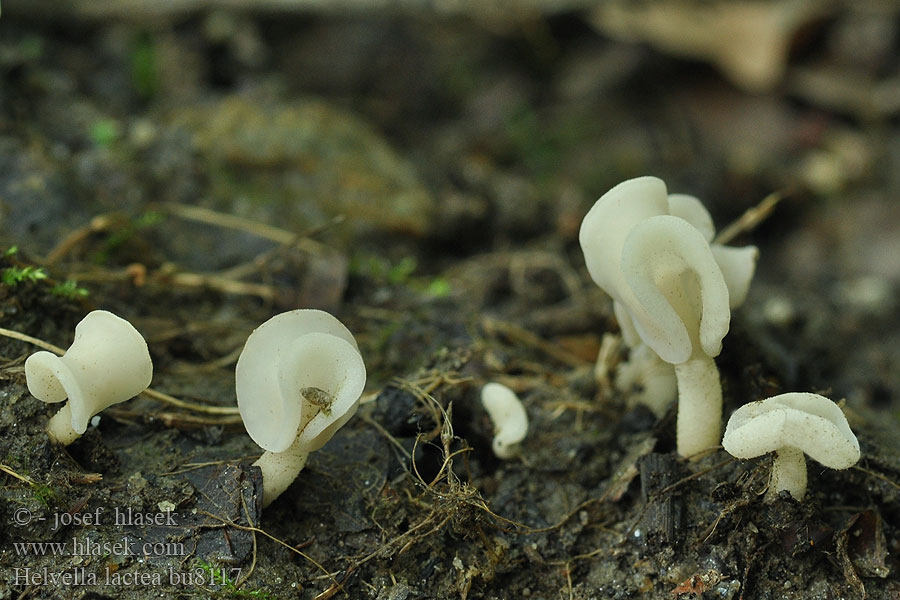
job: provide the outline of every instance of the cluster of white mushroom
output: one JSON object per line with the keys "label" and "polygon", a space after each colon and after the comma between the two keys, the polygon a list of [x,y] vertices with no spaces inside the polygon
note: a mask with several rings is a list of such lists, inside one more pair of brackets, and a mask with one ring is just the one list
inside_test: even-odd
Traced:
{"label": "cluster of white mushroom", "polygon": [[[692,196],[668,194],[664,182],[654,177],[641,177],[618,184],[599,199],[584,218],[579,237],[591,278],[612,297],[614,312],[631,353],[630,361],[619,370],[618,384],[621,388],[637,383],[643,388],[641,398],[658,411],[678,393],[678,408],[676,428],[677,452],[683,456],[694,456],[719,445],[721,438],[722,394],[718,371],[713,359],[720,353],[723,339],[729,329],[731,311],[745,301],[758,255],[756,247],[730,248],[713,242],[715,231],[709,212]],[[786,490],[799,500],[805,492],[806,475],[803,451],[826,466],[845,469],[859,460],[859,447],[840,409],[827,397],[795,392],[749,404],[736,411],[725,430],[724,449],[741,459],[776,451],[770,493]]]}
{"label": "cluster of white mushroom", "polygon": [[618,184],[599,199],[584,218],[579,237],[591,278],[612,297],[614,310],[626,343],[652,367],[656,359],[641,347],[646,346],[661,360],[674,366],[679,401],[676,438],[679,455],[688,456],[718,445],[721,431],[722,401],[718,371],[713,359],[720,353],[723,339],[729,328],[731,309],[741,304],[746,297],[758,253],[755,247],[733,248],[711,243],[715,233],[710,214],[695,197],[683,195],[669,195],[662,180],[654,177],[641,177]]}
{"label": "cluster of white mushroom", "polygon": [[[266,451],[254,465],[261,469],[263,477],[263,504],[268,505],[288,487],[305,465],[309,453],[322,447],[355,412],[366,381],[366,371],[353,334],[333,316],[322,311],[301,309],[280,314],[265,322],[250,335],[239,358],[236,370],[236,387],[239,410],[249,435]],[[48,436],[61,445],[71,444],[83,434],[92,418],[106,408],[136,396],[149,386],[152,378],[152,363],[146,341],[129,322],[109,312],[97,310],[90,313],[77,325],[73,343],[61,357],[46,351],[36,352],[25,361],[27,388],[35,398],[50,403],[69,401],[48,423]]]}
{"label": "cluster of white mushroom", "polygon": [[[678,395],[676,442],[679,455],[692,456],[720,445],[723,393],[715,361],[730,324],[731,310],[745,301],[758,255],[756,247],[730,248],[713,242],[715,231],[709,212],[692,196],[668,194],[664,183],[656,177],[641,177],[618,184],[599,199],[584,218],[579,237],[591,278],[613,298],[613,308],[632,358],[619,372],[619,385],[642,384],[645,400],[658,408]],[[355,412],[366,382],[365,366],[352,333],[333,316],[322,311],[299,309],[274,316],[251,333],[235,367],[238,408],[250,437],[266,451],[254,464],[263,471],[263,505],[268,505],[286,489],[304,467],[309,453],[322,447]],[[91,418],[107,407],[137,395],[151,384],[152,364],[146,342],[130,323],[106,311],[93,311],[77,325],[74,342],[62,357],[43,351],[29,357],[24,368],[31,395],[48,403],[70,400],[49,422],[48,433],[54,441],[67,446],[84,433]],[[811,393],[791,393],[748,404],[735,411],[728,423],[722,443],[726,451],[741,459],[775,452],[768,497],[785,490],[799,500],[806,494],[805,453],[824,465],[842,470],[859,461],[859,446],[840,408],[828,399]],[[491,382],[482,389],[482,404],[494,424],[493,452],[502,460],[516,456],[528,427],[527,413],[518,397],[507,387]]]}
{"label": "cluster of white mushroom", "polygon": [[[251,332],[238,359],[235,374],[238,408],[249,436],[266,451],[253,465],[261,469],[263,481],[263,506],[267,506],[288,488],[306,464],[308,454],[322,447],[356,411],[366,380],[366,369],[353,334],[333,316],[320,310],[300,309],[276,315]],[[68,446],[84,433],[91,419],[105,408],[138,395],[151,384],[152,364],[146,341],[129,322],[109,312],[97,310],[87,315],[76,327],[75,340],[62,357],[43,350],[26,359],[26,381],[31,395],[45,402],[69,401],[48,423],[48,435],[55,442]],[[522,403],[511,389],[497,383],[489,383],[482,389],[482,402],[494,425],[493,451],[498,458],[507,459],[517,456],[528,427],[528,418]]]}

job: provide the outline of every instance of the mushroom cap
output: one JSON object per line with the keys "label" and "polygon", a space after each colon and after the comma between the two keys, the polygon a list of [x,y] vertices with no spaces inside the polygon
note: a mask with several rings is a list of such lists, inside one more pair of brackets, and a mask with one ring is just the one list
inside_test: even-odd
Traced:
{"label": "mushroom cap", "polygon": [[684,194],[669,194],[667,200],[668,204],[669,214],[681,218],[686,221],[699,231],[707,242],[711,244],[715,234],[715,227],[711,216],[700,200],[693,196]]}
{"label": "mushroom cap", "polygon": [[661,179],[650,176],[643,176],[620,183],[601,196],[584,217],[579,232],[579,241],[584,253],[589,274],[597,284],[615,298],[619,294],[626,295],[628,287],[619,267],[626,238],[634,226],[649,217],[667,213],[667,193],[665,184]]}
{"label": "mushroom cap", "polygon": [[745,299],[756,264],[757,248],[728,248],[711,242],[715,233],[711,216],[696,197],[680,194],[667,195],[665,183],[656,177],[645,176],[626,181],[612,188],[595,203],[582,222],[579,238],[591,278],[613,298],[616,316],[629,347],[644,342],[667,362],[674,364],[685,362],[696,349],[716,357],[730,322],[730,311]]}
{"label": "mushroom cap", "polygon": [[69,398],[72,428],[79,434],[84,433],[91,418],[109,406],[132,398],[148,387],[152,379],[152,363],[146,341],[130,322],[104,310],[94,310],[76,325],[74,341],[62,357],[46,351],[37,352],[29,357],[25,364],[26,382],[30,393],[36,398],[48,403],[57,403]]}
{"label": "mushroom cap", "polygon": [[318,449],[354,414],[366,382],[365,366],[353,336],[343,324],[327,312],[310,309],[300,309],[276,315],[261,325],[249,336],[236,365],[236,391],[239,410],[249,435],[259,446],[271,452],[284,452],[298,439],[307,452]]}
{"label": "mushroom cap", "polygon": [[660,215],[648,218],[634,227],[626,239],[621,260],[621,271],[634,294],[635,302],[629,308],[638,334],[663,360],[675,364],[686,362],[691,357],[696,342],[708,356],[717,356],[730,324],[730,314],[728,288],[708,244],[699,231],[682,218],[669,215]]}
{"label": "mushroom cap", "polygon": [[746,404],[733,413],[727,424],[723,440],[723,447],[730,455],[743,459],[753,458],[785,447],[795,447],[826,467],[837,469],[847,469],[860,459],[859,445],[841,409],[829,399],[820,395],[804,392],[791,392]]}
{"label": "mushroom cap", "polygon": [[496,456],[500,458],[511,458],[515,453],[514,445],[522,441],[527,433],[528,425],[528,417],[523,405],[515,393],[509,388],[504,385],[492,382],[484,385],[481,394],[482,404],[494,425],[495,433],[492,448]]}
{"label": "mushroom cap", "polygon": [[746,299],[759,255],[758,249],[754,246],[748,246],[736,248],[711,243],[710,248],[716,262],[720,268],[729,292],[729,305],[731,309],[741,306]]}

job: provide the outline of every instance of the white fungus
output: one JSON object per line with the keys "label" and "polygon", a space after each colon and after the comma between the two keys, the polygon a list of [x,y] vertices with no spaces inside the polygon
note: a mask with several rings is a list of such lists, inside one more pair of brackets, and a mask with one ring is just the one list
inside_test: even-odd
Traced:
{"label": "white fungus", "polygon": [[722,443],[725,450],[736,458],[747,459],[775,451],[767,497],[771,501],[781,490],[786,490],[798,501],[803,499],[807,485],[807,472],[804,453],[823,465],[835,469],[846,469],[858,462],[860,455],[858,441],[850,429],[842,410],[828,398],[812,393],[794,392],[779,395],[744,405],[734,412],[728,422]]}
{"label": "white fungus", "polygon": [[671,364],[664,361],[651,349],[646,344],[640,343],[631,349],[628,361],[621,362],[616,369],[615,388],[628,394],[631,401],[647,406],[657,418],[662,418],[673,400],[677,397],[677,382],[674,369]]}
{"label": "white fungus", "polygon": [[[730,324],[730,311],[745,299],[755,267],[757,252],[756,247],[730,248],[712,243],[714,228],[708,212],[695,197],[684,195],[668,195],[664,181],[654,177],[638,177],[615,186],[596,202],[582,222],[579,238],[591,278],[614,299],[613,308],[625,341],[632,349],[645,344],[664,361],[674,365],[679,401],[676,437],[679,455],[689,456],[718,445],[721,428],[721,385],[713,358],[718,355]],[[656,389],[671,395],[671,385],[664,385],[661,374],[656,373]]]}
{"label": "white fungus", "polygon": [[127,321],[107,311],[97,310],[88,314],[76,327],[74,342],[61,357],[46,351],[37,352],[29,357],[25,364],[26,382],[31,395],[47,403],[67,402],[48,422],[48,434],[52,440],[63,445],[69,445],[84,433],[92,417],[106,408],[134,397],[148,387],[152,378],[152,363],[146,342],[139,332]]}
{"label": "white fungus", "polygon": [[266,451],[254,464],[263,471],[263,503],[266,507],[285,490],[304,467],[309,453],[322,447],[355,412],[366,381],[365,367],[354,337],[346,327],[330,314],[320,310],[300,309],[279,314],[262,324],[249,336],[236,366],[236,391],[239,410],[250,437]]}
{"label": "white fungus", "polygon": [[520,400],[512,390],[500,383],[487,383],[482,389],[481,396],[482,404],[489,416],[494,426],[494,436],[492,444],[493,453],[499,458],[506,459],[515,457],[519,450],[519,444],[525,437],[528,427],[528,421],[527,414]]}

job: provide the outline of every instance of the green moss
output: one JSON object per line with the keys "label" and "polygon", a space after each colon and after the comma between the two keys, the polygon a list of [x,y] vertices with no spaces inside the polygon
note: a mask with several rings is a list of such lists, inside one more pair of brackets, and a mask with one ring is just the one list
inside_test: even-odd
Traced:
{"label": "green moss", "polygon": [[154,226],[164,221],[164,215],[157,211],[147,211],[135,217],[128,219],[112,229],[100,249],[92,254],[91,259],[95,264],[105,264],[118,251],[130,241],[135,238],[136,234],[142,229]]}
{"label": "green moss", "polygon": [[97,119],[91,126],[90,137],[93,143],[99,147],[109,147],[121,137],[121,127],[117,120],[109,118]]}
{"label": "green moss", "polygon": [[401,285],[407,284],[417,267],[417,260],[411,256],[404,257],[399,261],[394,263],[383,257],[375,255],[356,255],[351,258],[350,269],[352,273],[366,277],[382,284]]}
{"label": "green moss", "polygon": [[398,263],[391,265],[387,273],[387,278],[388,282],[397,285],[401,285],[409,282],[410,278],[417,268],[417,262],[414,256],[408,256],[401,259]]}
{"label": "green moss", "polygon": [[520,160],[532,174],[538,178],[546,177],[554,173],[558,168],[561,160],[560,141],[556,132],[550,131],[547,125],[543,123],[536,110],[527,105],[522,105],[505,118],[505,134],[516,160]]}
{"label": "green moss", "polygon": [[165,215],[162,212],[150,210],[143,213],[134,219],[134,223],[137,228],[141,228],[153,226],[161,223],[165,219]]}
{"label": "green moss", "polygon": [[130,58],[132,83],[138,95],[144,99],[149,99],[155,96],[158,90],[158,73],[156,53],[150,33],[142,32],[135,37],[132,45]]}
{"label": "green moss", "polygon": [[383,257],[375,255],[356,255],[351,258],[350,265],[351,273],[365,277],[383,285],[400,286],[407,287],[413,291],[437,298],[448,296],[452,290],[449,282],[443,277],[437,277],[415,276],[418,265],[417,260],[412,256],[403,257],[398,262],[393,262]]}
{"label": "green moss", "polygon": [[20,41],[18,49],[20,56],[27,61],[35,61],[39,59],[44,55],[45,45],[43,39],[35,35],[27,35]]}
{"label": "green moss", "polygon": [[439,298],[449,296],[452,291],[449,281],[442,277],[437,277],[428,282],[423,291],[427,294],[436,298]]}
{"label": "green moss", "polygon": [[55,490],[49,486],[44,484],[36,484],[38,483],[32,485],[32,493],[34,498],[42,505],[46,508],[53,508],[51,507],[57,503],[58,495]]}
{"label": "green moss", "polygon": [[0,281],[10,287],[14,287],[23,282],[29,281],[33,282],[46,279],[48,274],[42,268],[31,266],[19,267],[13,266],[3,269],[0,273]]}
{"label": "green moss", "polygon": [[73,280],[66,280],[65,282],[56,284],[50,289],[50,293],[65,298],[74,300],[75,299],[87,297],[90,292],[86,289],[78,286],[77,282]]}

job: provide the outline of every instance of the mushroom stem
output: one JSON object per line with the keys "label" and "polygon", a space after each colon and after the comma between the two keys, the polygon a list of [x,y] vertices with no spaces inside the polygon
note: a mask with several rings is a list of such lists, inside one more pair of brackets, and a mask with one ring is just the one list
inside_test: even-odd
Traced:
{"label": "mushroom stem", "polygon": [[677,450],[679,455],[689,457],[718,445],[721,437],[722,393],[718,370],[712,358],[701,352],[696,352],[688,361],[675,365],[678,391],[678,408],[676,428]]}
{"label": "mushroom stem", "polygon": [[267,451],[252,465],[261,468],[263,481],[263,507],[267,507],[288,488],[306,464],[309,453],[303,444],[299,443],[299,437],[288,449],[282,452],[273,452]]}
{"label": "mushroom stem", "polygon": [[788,491],[795,500],[800,501],[804,498],[807,485],[807,470],[804,452],[798,448],[791,446],[785,446],[776,451],[772,466],[769,487],[766,496],[766,501],[772,501],[783,490]]}
{"label": "mushroom stem", "polygon": [[82,435],[75,431],[72,426],[72,418],[70,405],[67,401],[63,406],[48,422],[47,433],[51,440],[64,446],[68,446]]}

